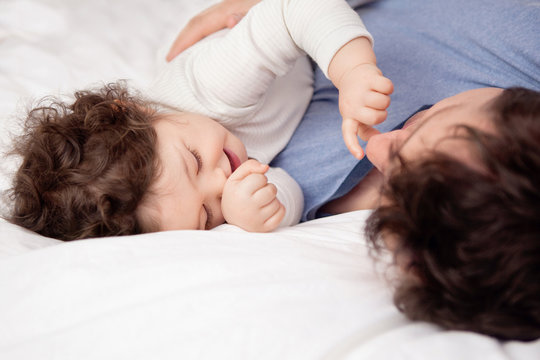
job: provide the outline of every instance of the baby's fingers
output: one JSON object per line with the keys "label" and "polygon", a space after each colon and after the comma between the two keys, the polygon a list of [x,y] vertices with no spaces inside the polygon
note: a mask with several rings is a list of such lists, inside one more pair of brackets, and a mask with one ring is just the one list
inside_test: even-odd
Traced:
{"label": "baby's fingers", "polygon": [[394,88],[393,84],[391,80],[383,76],[377,76],[372,80],[371,85],[371,89],[382,94],[389,95],[393,92]]}
{"label": "baby's fingers", "polygon": [[380,132],[380,131],[370,126],[364,125],[366,124],[359,123],[358,129],[357,130],[357,134],[360,138],[366,142],[373,136],[381,133]]}
{"label": "baby's fingers", "polygon": [[344,119],[342,123],[342,133],[344,141],[348,149],[354,157],[355,156],[358,160],[362,159],[364,155],[364,151],[360,146],[357,138],[357,134],[358,128],[360,124],[352,119]]}
{"label": "baby's fingers", "polygon": [[390,104],[390,96],[380,93],[379,92],[371,91],[366,95],[365,104],[367,107],[372,108],[376,110],[384,110],[388,108]]}
{"label": "baby's fingers", "polygon": [[267,183],[266,185],[256,190],[252,197],[254,201],[262,206],[264,206],[268,204],[273,201],[276,197],[277,193],[277,189],[275,185],[271,183]]}
{"label": "baby's fingers", "polygon": [[263,206],[259,209],[260,218],[265,220],[262,221],[266,221],[271,217],[277,212],[278,212],[281,206],[282,206],[281,202],[275,198],[272,201]]}
{"label": "baby's fingers", "polygon": [[366,142],[371,136],[381,133],[377,130],[369,126],[352,119],[344,119],[342,123],[342,133],[344,141],[348,149],[351,153],[355,157],[360,160],[364,157],[364,152],[359,144],[358,139],[358,135]]}
{"label": "baby's fingers", "polygon": [[[344,119],[347,118],[351,119],[353,121],[357,121],[365,125],[369,126],[373,126],[379,124],[385,120],[387,116],[387,110],[378,110],[370,107],[362,106],[356,108],[344,115]],[[362,139],[367,140],[366,138],[362,137]]]}
{"label": "baby's fingers", "polygon": [[266,164],[262,164],[257,161],[253,159],[250,159],[240,165],[229,177],[228,181],[236,181],[241,180],[245,178],[251,174],[263,174],[268,170],[269,166]]}
{"label": "baby's fingers", "polygon": [[[263,174],[256,173],[252,173],[247,176],[238,182],[236,183],[238,188],[245,194],[251,198],[252,198],[255,193],[261,189],[265,188],[268,184],[268,178]],[[256,203],[260,205],[263,205],[263,203]]]}
{"label": "baby's fingers", "polygon": [[277,228],[283,219],[285,215],[286,211],[285,207],[276,199],[262,209],[263,213],[263,218],[265,218],[263,225],[264,231],[271,231]]}

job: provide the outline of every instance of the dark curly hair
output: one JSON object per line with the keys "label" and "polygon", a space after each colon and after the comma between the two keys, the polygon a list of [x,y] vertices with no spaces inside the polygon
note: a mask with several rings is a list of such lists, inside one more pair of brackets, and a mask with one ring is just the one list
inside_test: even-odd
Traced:
{"label": "dark curly hair", "polygon": [[66,240],[105,236],[135,234],[143,231],[136,210],[154,179],[157,164],[156,147],[156,133],[151,125],[156,113],[153,107],[141,97],[131,95],[125,82],[119,81],[94,90],[76,92],[74,102],[69,105],[55,98],[44,98],[35,109],[30,110],[24,123],[24,134],[15,140],[13,154],[22,156],[22,163],[16,173],[9,194],[12,206],[8,220],[45,236]]}
{"label": "dark curly hair", "polygon": [[393,260],[405,270],[398,280],[394,299],[396,306],[411,319],[433,322],[449,329],[474,331],[505,340],[534,340],[540,336],[540,93],[522,88],[511,88],[503,91],[488,107],[496,134],[488,134],[469,127],[463,127],[479,161],[483,164],[484,170],[472,169],[456,159],[441,153],[435,153],[412,163],[401,159],[402,167],[391,175],[383,194],[388,203],[374,211],[367,223],[366,234],[376,249],[382,249],[388,236],[397,244]]}

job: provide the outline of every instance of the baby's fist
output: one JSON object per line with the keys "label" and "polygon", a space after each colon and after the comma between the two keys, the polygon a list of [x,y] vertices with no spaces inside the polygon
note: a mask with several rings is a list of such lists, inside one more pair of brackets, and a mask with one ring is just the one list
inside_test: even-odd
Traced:
{"label": "baby's fist", "polygon": [[278,227],[285,214],[285,210],[283,206],[276,197],[277,189],[273,184],[268,183],[267,179],[264,174],[270,166],[261,164],[255,160],[248,160],[241,165],[229,178],[226,183],[223,191],[221,207],[225,219],[228,223],[236,225],[248,231],[259,232],[264,232],[271,231]]}

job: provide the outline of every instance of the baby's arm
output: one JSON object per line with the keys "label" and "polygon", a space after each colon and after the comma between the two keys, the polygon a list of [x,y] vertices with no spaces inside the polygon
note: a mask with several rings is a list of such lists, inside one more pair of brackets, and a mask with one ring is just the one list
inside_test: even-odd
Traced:
{"label": "baby's arm", "polygon": [[390,95],[394,89],[391,81],[383,76],[376,64],[376,59],[370,42],[365,38],[357,38],[344,45],[336,54],[329,65],[329,77],[339,91],[339,104],[340,112],[343,118],[342,127],[343,138],[350,152],[359,159],[365,155],[357,140],[357,135],[367,141],[370,137],[379,132],[371,126],[381,123],[386,119],[387,114],[386,109],[390,103]]}
{"label": "baby's arm", "polygon": [[286,74],[292,67],[300,56],[308,53],[327,74],[329,63],[340,48],[353,39],[362,36],[371,38],[357,14],[342,0],[266,0],[254,6],[244,19],[224,36],[210,39],[196,44],[169,63],[157,79],[154,89],[158,100],[186,110],[202,114],[219,119],[227,126],[234,125],[248,116],[258,109],[269,87],[276,77]]}

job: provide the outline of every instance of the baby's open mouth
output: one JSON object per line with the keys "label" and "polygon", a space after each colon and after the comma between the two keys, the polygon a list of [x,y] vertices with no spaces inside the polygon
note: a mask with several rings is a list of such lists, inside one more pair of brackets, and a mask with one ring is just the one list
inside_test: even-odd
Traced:
{"label": "baby's open mouth", "polygon": [[230,163],[231,169],[231,173],[235,171],[241,164],[241,162],[237,155],[233,152],[232,151],[225,148],[223,150],[226,155],[227,156]]}

